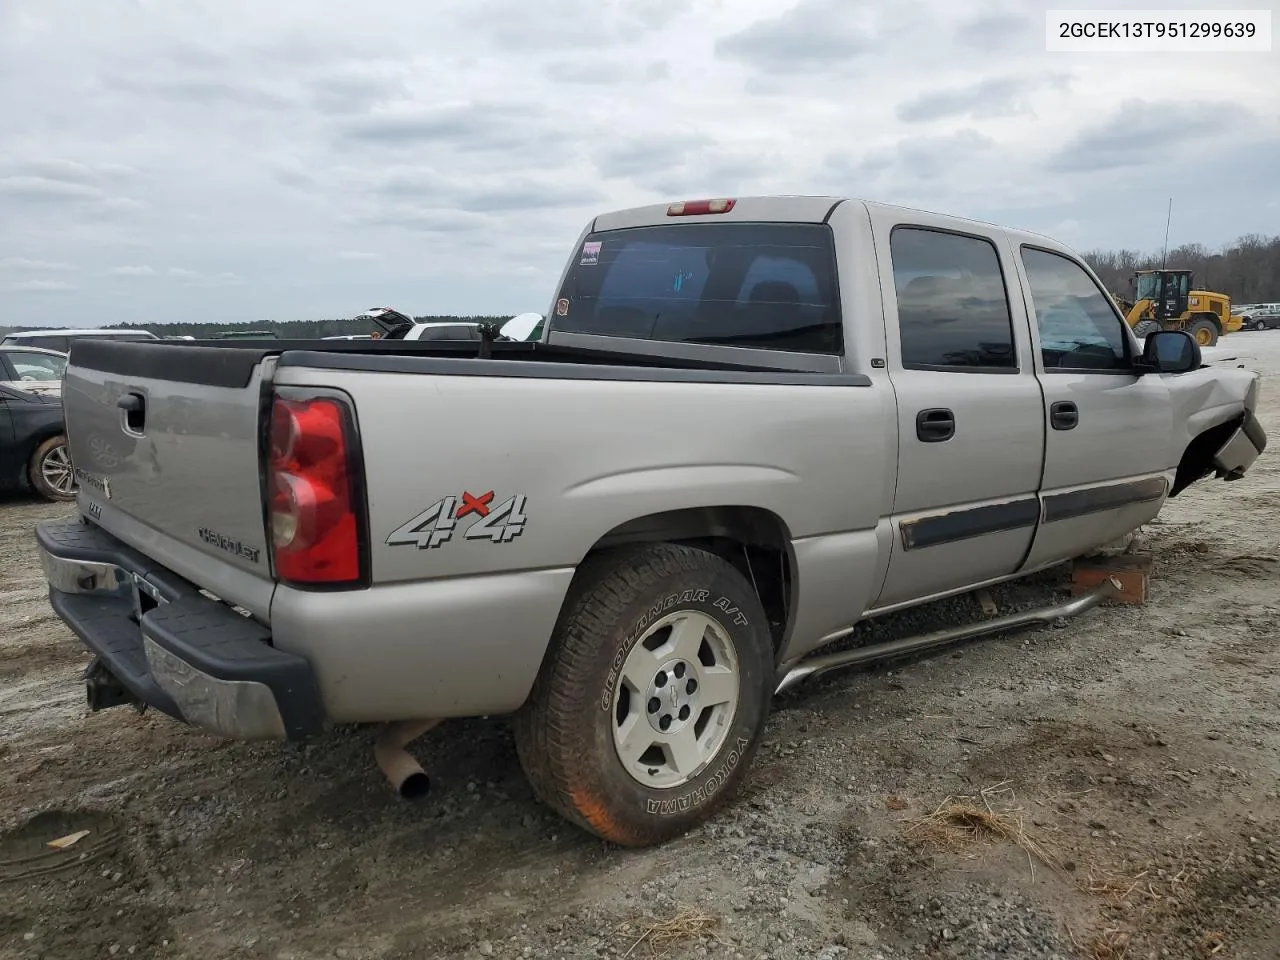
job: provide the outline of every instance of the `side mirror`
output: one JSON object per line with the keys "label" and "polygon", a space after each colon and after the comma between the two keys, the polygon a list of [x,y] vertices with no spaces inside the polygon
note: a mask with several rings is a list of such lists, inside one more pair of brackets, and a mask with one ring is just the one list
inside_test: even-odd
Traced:
{"label": "side mirror", "polygon": [[1195,339],[1185,331],[1175,330],[1163,330],[1152,333],[1145,338],[1142,360],[1143,365],[1152,372],[1163,373],[1182,373],[1197,369],[1202,365],[1201,349]]}
{"label": "side mirror", "polygon": [[510,319],[503,324],[500,330],[500,335],[510,340],[523,341],[527,339],[544,319],[541,314],[532,312],[520,314]]}

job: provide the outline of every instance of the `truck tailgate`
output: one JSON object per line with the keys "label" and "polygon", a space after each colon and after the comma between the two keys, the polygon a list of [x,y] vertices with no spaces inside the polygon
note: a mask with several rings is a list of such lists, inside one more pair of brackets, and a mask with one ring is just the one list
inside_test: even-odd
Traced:
{"label": "truck tailgate", "polygon": [[260,425],[265,383],[273,360],[263,363],[269,352],[257,349],[86,340],[76,342],[62,389],[69,448],[81,489],[80,502],[93,520],[131,546],[147,551],[176,572],[217,593],[215,583],[231,592],[246,594],[246,580],[260,581],[252,596],[224,596],[255,611],[269,602],[271,574],[267,547],[260,470]]}

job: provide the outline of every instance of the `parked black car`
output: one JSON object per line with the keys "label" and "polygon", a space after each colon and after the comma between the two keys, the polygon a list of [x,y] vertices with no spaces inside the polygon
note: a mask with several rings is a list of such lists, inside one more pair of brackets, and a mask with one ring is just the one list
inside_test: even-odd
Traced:
{"label": "parked black car", "polygon": [[1249,313],[1245,315],[1242,329],[1249,330],[1264,330],[1280,328],[1280,311],[1259,311]]}
{"label": "parked black car", "polygon": [[53,351],[25,347],[0,349],[0,487],[30,489],[51,501],[70,501],[76,497],[76,482],[65,437],[61,393],[61,377],[67,361],[66,355]]}

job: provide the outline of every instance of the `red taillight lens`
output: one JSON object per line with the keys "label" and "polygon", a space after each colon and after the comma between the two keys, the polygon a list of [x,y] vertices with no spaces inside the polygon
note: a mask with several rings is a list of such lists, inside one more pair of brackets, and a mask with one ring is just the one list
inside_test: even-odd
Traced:
{"label": "red taillight lens", "polygon": [[690,201],[681,201],[668,205],[667,216],[684,216],[726,213],[734,208],[736,201],[731,198]]}
{"label": "red taillight lens", "polygon": [[353,420],[344,401],[328,396],[294,400],[277,396],[272,405],[268,445],[268,515],[276,576],[283,581],[298,584],[338,584],[358,582],[362,579],[360,529],[351,456]]}

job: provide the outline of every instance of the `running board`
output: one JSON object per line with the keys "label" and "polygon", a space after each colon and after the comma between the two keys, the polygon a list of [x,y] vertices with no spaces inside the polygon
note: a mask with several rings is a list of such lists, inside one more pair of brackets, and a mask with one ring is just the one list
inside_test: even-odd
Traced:
{"label": "running board", "polygon": [[1120,588],[1114,578],[1108,578],[1092,590],[1065,602],[959,627],[948,628],[919,635],[817,656],[802,660],[781,673],[775,696],[815,676],[834,670],[949,645],[962,641],[1038,623],[1049,623],[1060,618],[1077,616],[1120,594]]}

